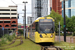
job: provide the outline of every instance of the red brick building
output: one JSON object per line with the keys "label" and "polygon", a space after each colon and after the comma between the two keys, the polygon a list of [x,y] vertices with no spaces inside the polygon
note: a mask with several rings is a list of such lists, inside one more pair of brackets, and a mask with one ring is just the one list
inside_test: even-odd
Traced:
{"label": "red brick building", "polygon": [[58,13],[62,15],[62,2],[59,1],[61,0],[50,0],[50,10],[54,10],[56,12],[60,12]]}
{"label": "red brick building", "polygon": [[17,31],[18,29],[18,23],[17,16],[18,18],[17,11],[17,6],[10,6],[8,7],[0,7],[0,28],[4,27],[4,29],[12,30]]}

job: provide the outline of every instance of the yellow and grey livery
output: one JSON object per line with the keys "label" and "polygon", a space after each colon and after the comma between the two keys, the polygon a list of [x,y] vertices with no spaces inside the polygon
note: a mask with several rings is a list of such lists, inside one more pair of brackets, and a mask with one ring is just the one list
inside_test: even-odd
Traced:
{"label": "yellow and grey livery", "polygon": [[36,43],[50,42],[54,42],[55,40],[55,32],[54,19],[50,17],[40,17],[36,19],[27,29],[28,30],[26,34],[27,37]]}

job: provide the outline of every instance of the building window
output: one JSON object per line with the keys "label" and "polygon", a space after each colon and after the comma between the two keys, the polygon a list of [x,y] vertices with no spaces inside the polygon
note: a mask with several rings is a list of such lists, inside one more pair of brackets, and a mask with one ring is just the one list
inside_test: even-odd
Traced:
{"label": "building window", "polygon": [[0,27],[2,27],[1,24]]}
{"label": "building window", "polygon": [[10,11],[10,9],[0,9],[0,11]]}
{"label": "building window", "polygon": [[62,9],[62,17],[64,17],[64,14]]}
{"label": "building window", "polygon": [[52,7],[50,7],[50,11],[52,11]]}
{"label": "building window", "polygon": [[11,25],[11,27],[16,27],[18,25]]}
{"label": "building window", "polygon": [[10,17],[0,17],[0,19],[10,19]]}
{"label": "building window", "polygon": [[37,17],[41,17],[41,8],[42,10],[41,4],[41,0],[37,0]]}
{"label": "building window", "polygon": [[9,25],[4,26],[7,27],[9,27]]}
{"label": "building window", "polygon": [[65,4],[65,8],[68,8],[68,1],[66,1]]}
{"label": "building window", "polygon": [[16,9],[12,9],[11,11],[18,11]]}
{"label": "building window", "polygon": [[71,17],[71,9],[67,10],[69,11],[69,17]]}
{"label": "building window", "polygon": [[0,17],[0,19],[10,19],[10,17]]}
{"label": "building window", "polygon": [[4,23],[10,23],[10,21],[4,21]]}
{"label": "building window", "polygon": [[16,17],[12,17],[11,19],[16,19]]}
{"label": "building window", "polygon": [[75,16],[75,9],[71,9],[71,16]]}
{"label": "building window", "polygon": [[68,0],[68,7],[71,7],[71,0]]}
{"label": "building window", "polygon": [[75,7],[75,0],[71,0],[71,7]]}
{"label": "building window", "polygon": [[0,23],[3,23],[3,21],[0,21]]}
{"label": "building window", "polygon": [[18,13],[11,13],[11,15],[16,15]]}
{"label": "building window", "polygon": [[10,13],[1,13],[0,15],[10,15]]}
{"label": "building window", "polygon": [[12,23],[16,23],[14,20]]}
{"label": "building window", "polygon": [[67,8],[65,11],[66,16],[70,17],[69,16],[69,12]]}

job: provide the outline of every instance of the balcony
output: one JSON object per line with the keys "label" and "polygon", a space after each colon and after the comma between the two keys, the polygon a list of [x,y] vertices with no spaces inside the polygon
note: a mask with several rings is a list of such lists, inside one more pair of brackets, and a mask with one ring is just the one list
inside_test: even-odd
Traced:
{"label": "balcony", "polygon": [[17,15],[0,15],[0,17],[17,17]]}
{"label": "balcony", "polygon": [[10,29],[12,27],[3,27],[6,29]]}
{"label": "balcony", "polygon": [[18,15],[11,15],[11,17],[18,17]]}
{"label": "balcony", "polygon": [[17,11],[11,11],[11,13],[17,13]]}
{"label": "balcony", "polygon": [[10,27],[13,28],[18,28],[16,27]]}
{"label": "balcony", "polygon": [[17,25],[11,25],[11,28],[18,28]]}
{"label": "balcony", "polygon": [[11,21],[17,21],[17,19],[11,19]]}
{"label": "balcony", "polygon": [[11,21],[11,19],[0,19],[0,21]]}
{"label": "balcony", "polygon": [[0,11],[0,13],[10,13],[10,11]]}
{"label": "balcony", "polygon": [[0,17],[12,17],[9,15],[0,15]]}
{"label": "balcony", "polygon": [[3,23],[0,23],[0,25],[4,26],[3,25]]}
{"label": "balcony", "polygon": [[10,28],[10,23],[6,23],[6,25],[4,22],[4,28],[8,28],[6,29]]}
{"label": "balcony", "polygon": [[[1,21],[0,21],[0,25],[3,25],[3,23],[1,23]],[[2,22],[3,22],[3,21]]]}
{"label": "balcony", "polygon": [[11,25],[18,25],[17,22],[18,21],[13,20],[15,21],[11,21]]}

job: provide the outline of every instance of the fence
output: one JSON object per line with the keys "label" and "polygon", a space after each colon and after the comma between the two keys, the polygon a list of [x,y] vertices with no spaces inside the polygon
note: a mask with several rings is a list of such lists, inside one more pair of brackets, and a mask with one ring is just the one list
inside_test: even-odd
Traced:
{"label": "fence", "polygon": [[[4,36],[3,35],[3,31],[1,27],[0,29],[0,37]],[[9,34],[9,30],[8,29],[4,29],[4,34]]]}

